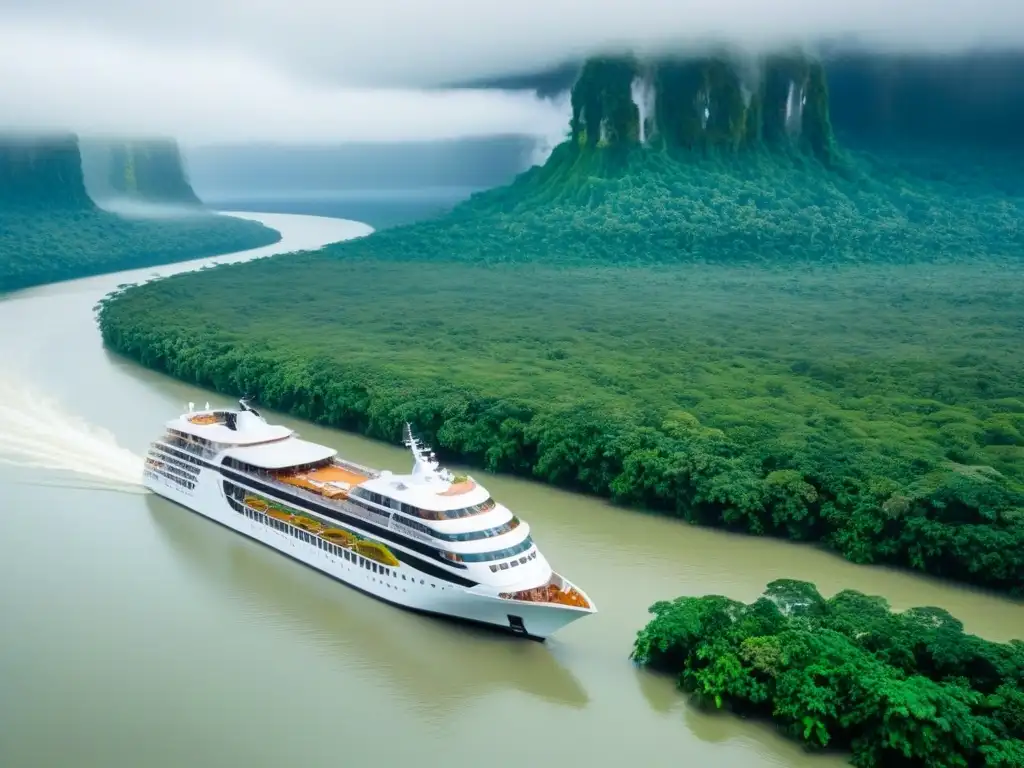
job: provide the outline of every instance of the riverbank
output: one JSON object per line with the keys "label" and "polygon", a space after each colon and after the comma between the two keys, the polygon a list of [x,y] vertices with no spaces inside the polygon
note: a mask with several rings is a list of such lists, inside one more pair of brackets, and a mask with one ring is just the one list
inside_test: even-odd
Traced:
{"label": "riverbank", "polygon": [[280,233],[257,222],[212,213],[197,208],[194,212],[157,218],[127,218],[97,208],[77,210],[0,210],[0,292],[105,273],[165,264],[267,246],[280,241]]}

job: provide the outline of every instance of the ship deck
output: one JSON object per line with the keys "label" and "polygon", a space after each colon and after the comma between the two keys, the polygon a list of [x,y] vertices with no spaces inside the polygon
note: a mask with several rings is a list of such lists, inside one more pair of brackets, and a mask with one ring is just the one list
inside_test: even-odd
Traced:
{"label": "ship deck", "polygon": [[349,489],[369,479],[367,476],[344,467],[333,464],[328,466],[302,472],[276,473],[275,478],[281,482],[308,490],[328,498],[335,498],[347,496]]}
{"label": "ship deck", "polygon": [[445,491],[438,493],[441,496],[455,496],[464,494],[471,491],[477,487],[476,483],[469,479],[467,479],[462,481],[454,483]]}

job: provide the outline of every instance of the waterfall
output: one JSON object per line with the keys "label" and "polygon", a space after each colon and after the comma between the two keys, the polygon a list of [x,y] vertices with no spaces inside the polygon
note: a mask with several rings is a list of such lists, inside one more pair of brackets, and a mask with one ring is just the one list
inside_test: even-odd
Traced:
{"label": "waterfall", "polygon": [[638,76],[631,83],[631,97],[638,110],[638,138],[641,146],[649,140],[650,136],[647,129],[649,120],[653,121],[655,94],[655,90],[652,82],[645,78]]}
{"label": "waterfall", "polygon": [[802,116],[804,107],[806,103],[806,86],[802,85],[798,88],[794,81],[790,81],[786,102],[785,123],[787,132],[791,134],[798,134],[802,126]]}

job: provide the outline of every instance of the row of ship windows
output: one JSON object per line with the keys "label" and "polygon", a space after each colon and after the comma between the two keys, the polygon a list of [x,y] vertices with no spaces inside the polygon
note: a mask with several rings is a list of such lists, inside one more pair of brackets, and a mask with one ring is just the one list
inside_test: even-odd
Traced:
{"label": "row of ship windows", "polygon": [[351,490],[350,497],[357,497],[406,514],[428,520],[439,520],[456,519],[476,515],[493,509],[496,505],[493,499],[489,498],[479,504],[459,509],[438,511],[421,509],[374,492],[370,492],[358,487]]}
{"label": "row of ship windows", "polygon": [[155,477],[171,481],[189,491],[194,490],[196,484],[194,481],[172,474],[155,470],[147,466],[145,472]]}
{"label": "row of ship windows", "polygon": [[[442,511],[426,510],[404,503],[383,495],[356,487],[351,490],[349,496],[350,502],[366,510],[380,514],[388,514],[381,510],[364,504],[360,500],[374,503],[389,510],[399,511],[409,516],[427,520],[438,520],[457,519],[476,515],[496,508],[496,503],[491,497],[476,505],[459,509]],[[436,538],[449,541],[469,541],[499,535],[513,529],[519,525],[519,520],[515,518],[502,526],[486,530],[460,534],[440,534],[413,520],[402,520],[406,525]],[[257,476],[269,476],[267,471],[231,457],[225,457],[222,462],[224,466]],[[298,468],[312,468],[317,465],[309,465]]]}
{"label": "row of ship windows", "polygon": [[209,451],[210,442],[203,438],[192,435],[175,430],[169,429],[164,441],[190,452],[201,454]]}
{"label": "row of ship windows", "polygon": [[499,564],[491,564],[489,569],[493,572],[496,572],[500,570],[507,570],[511,567],[516,567],[521,564],[525,564],[529,561],[535,559],[537,555],[537,550],[535,550],[526,555],[521,557],[517,560],[513,560],[509,562],[503,562]]}
{"label": "row of ship windows", "polygon": [[446,551],[439,552],[443,557],[454,562],[475,563],[511,558],[527,551],[533,546],[532,536],[527,536],[523,541],[514,546],[502,549],[479,553],[457,553]]}
{"label": "row of ship windows", "polygon": [[[395,569],[377,563],[361,556],[351,551],[312,535],[307,532],[266,515],[250,509],[228,495],[228,501],[237,512],[260,524],[274,528],[317,547],[331,554],[377,574],[397,580],[399,576],[403,581],[409,580],[415,583],[416,578],[408,579],[405,574],[401,574]],[[419,582],[422,586],[426,582],[421,578]],[[436,584],[432,583],[429,585],[436,588]]]}
{"label": "row of ship windows", "polygon": [[[423,534],[439,540],[457,542],[472,541],[497,536],[512,531],[520,525],[520,520],[514,516],[508,522],[492,528],[461,533],[448,533],[437,531],[415,520],[406,518],[395,518],[400,523]],[[368,511],[386,514],[377,509],[370,506],[355,498],[350,494],[348,501],[352,504]],[[391,500],[391,508],[395,507],[398,503]],[[378,494],[371,494],[380,498]],[[402,507],[409,507],[403,503]]]}
{"label": "row of ship windows", "polygon": [[[175,446],[187,452],[195,449],[180,440],[165,436],[163,441],[169,445]],[[201,468],[205,467],[205,463],[191,455],[181,454],[175,453],[174,455],[178,456],[194,466]],[[165,447],[164,453],[171,453]]]}
{"label": "row of ship windows", "polygon": [[197,479],[198,470],[195,466],[173,457],[165,453],[155,453],[149,457],[147,463],[152,463],[158,465],[169,465],[182,473],[187,475],[193,480]]}

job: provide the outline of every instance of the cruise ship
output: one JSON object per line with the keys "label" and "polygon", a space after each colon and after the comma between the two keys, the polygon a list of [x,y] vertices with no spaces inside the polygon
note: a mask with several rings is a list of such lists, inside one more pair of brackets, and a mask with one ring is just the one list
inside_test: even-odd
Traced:
{"label": "cruise ship", "polygon": [[413,610],[489,626],[541,641],[569,623],[597,611],[584,591],[553,571],[531,537],[529,525],[493,499],[486,488],[469,476],[457,476],[440,467],[433,453],[405,427],[405,443],[412,453],[412,470],[408,475],[376,470],[340,458],[334,449],[302,439],[288,427],[270,424],[243,398],[236,409],[195,409],[190,403],[187,412],[166,424],[165,434],[151,444],[145,463],[144,482],[148,489],[376,598]]}

